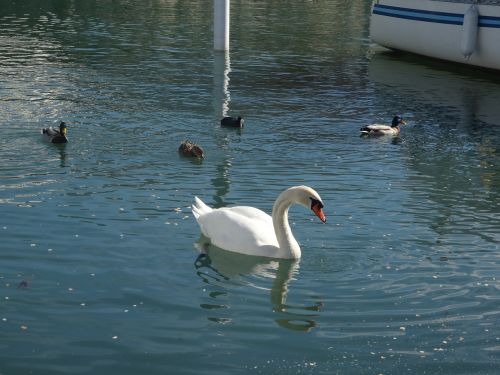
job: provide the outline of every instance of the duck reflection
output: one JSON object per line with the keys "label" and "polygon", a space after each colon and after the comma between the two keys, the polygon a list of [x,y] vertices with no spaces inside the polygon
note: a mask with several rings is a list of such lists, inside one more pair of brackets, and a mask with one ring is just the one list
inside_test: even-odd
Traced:
{"label": "duck reflection", "polygon": [[[196,246],[202,251],[194,263],[197,271],[197,275],[203,282],[211,285],[215,288],[223,286],[223,290],[214,290],[208,293],[213,300],[221,296],[226,297],[231,293],[227,290],[229,285],[240,286],[244,276],[256,276],[260,278],[272,279],[271,288],[260,286],[250,282],[243,285],[255,287],[262,290],[269,290],[271,309],[277,316],[274,320],[279,326],[290,330],[307,332],[316,327],[315,319],[324,304],[320,300],[311,306],[288,304],[289,284],[299,273],[299,260],[275,259],[243,255],[227,251],[214,246],[204,243],[205,239],[200,239]],[[226,309],[231,306],[223,304],[205,304],[199,305],[204,309],[212,311],[220,309]],[[210,317],[207,319],[221,323],[230,323],[231,319],[224,317]]]}
{"label": "duck reflection", "polygon": [[67,154],[65,148],[65,144],[62,145],[64,146],[59,147],[59,153],[60,163],[60,167],[66,167],[66,160]]}

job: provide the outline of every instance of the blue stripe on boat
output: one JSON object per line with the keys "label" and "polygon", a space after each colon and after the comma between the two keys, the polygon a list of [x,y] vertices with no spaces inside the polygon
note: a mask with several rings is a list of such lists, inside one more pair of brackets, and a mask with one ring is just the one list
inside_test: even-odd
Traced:
{"label": "blue stripe on boat", "polygon": [[461,14],[439,12],[423,10],[419,10],[408,8],[397,7],[375,4],[372,13],[386,16],[400,18],[429,22],[450,24],[463,25],[463,15]]}
{"label": "blue stripe on boat", "polygon": [[479,19],[479,26],[484,27],[500,28],[500,18],[498,17],[484,16],[480,16]]}
{"label": "blue stripe on boat", "polygon": [[[463,24],[464,15],[457,13],[450,13],[415,9],[375,4],[373,8],[373,14],[391,17],[427,22],[448,24],[461,25]],[[500,28],[500,17],[483,16],[479,16],[479,27],[485,27]]]}

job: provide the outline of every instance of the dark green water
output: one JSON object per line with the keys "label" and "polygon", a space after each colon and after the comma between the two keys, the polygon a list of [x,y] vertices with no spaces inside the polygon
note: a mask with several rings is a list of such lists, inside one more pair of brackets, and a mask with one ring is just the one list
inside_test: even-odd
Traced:
{"label": "dark green water", "polygon": [[[417,58],[390,55],[370,43],[368,32],[370,5],[368,1],[232,1],[231,48],[229,56],[212,51],[212,10],[210,1],[24,1],[3,1],[0,14],[0,374],[376,374],[497,374],[500,363],[500,254],[500,82],[496,73],[482,73]],[[292,229],[302,248],[303,258],[296,262],[241,256],[210,248],[210,259],[196,263],[199,229],[189,209],[195,194],[213,206],[252,205],[269,212],[277,195],[285,188],[299,183],[314,187],[322,195],[328,220],[325,226],[300,207],[291,209]],[[359,139],[358,128],[373,122],[389,122],[399,112],[410,122],[396,139]],[[39,128],[68,121],[70,143],[61,147],[41,142]],[[177,146],[188,137],[206,149],[204,162],[178,157]],[[245,116],[247,126],[241,131],[219,128],[221,113]]]}

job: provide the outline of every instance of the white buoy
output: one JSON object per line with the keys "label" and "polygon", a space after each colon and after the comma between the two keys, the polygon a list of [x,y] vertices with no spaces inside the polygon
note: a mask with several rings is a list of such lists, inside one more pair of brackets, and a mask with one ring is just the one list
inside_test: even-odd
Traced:
{"label": "white buoy", "polygon": [[214,49],[220,51],[225,51],[229,50],[229,30],[230,0],[214,0],[214,42]]}
{"label": "white buoy", "polygon": [[464,16],[462,36],[461,45],[461,51],[465,59],[469,59],[476,49],[478,31],[478,27],[479,13],[476,5],[472,4],[467,11]]}

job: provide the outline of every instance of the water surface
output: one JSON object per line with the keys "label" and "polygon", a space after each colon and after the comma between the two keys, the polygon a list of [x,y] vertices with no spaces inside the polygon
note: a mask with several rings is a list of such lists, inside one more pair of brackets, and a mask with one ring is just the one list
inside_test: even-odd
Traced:
{"label": "water surface", "polygon": [[[500,82],[495,75],[418,58],[388,54],[370,43],[368,32],[370,4],[360,1],[232,2],[231,54],[213,52],[211,7],[207,1],[151,1],[144,4],[124,1],[14,2],[0,9],[0,96],[2,117],[0,131],[0,374],[136,373],[389,374],[496,374],[500,363],[499,302],[500,180],[499,154]],[[286,187],[300,184],[312,185],[323,198],[328,221],[324,226],[302,207],[291,208],[292,228],[303,249],[300,262],[241,256],[210,247],[210,257],[197,261],[199,230],[189,208],[195,194],[214,207],[239,204],[256,206],[270,213],[275,197]],[[359,127],[374,122],[389,122],[396,112],[409,121],[399,138],[367,139],[358,137]],[[70,142],[63,147],[41,142],[40,127],[57,125],[60,120],[68,121]],[[179,157],[176,147],[187,137],[203,146],[207,157],[201,162]],[[218,121],[223,114],[242,115],[247,121],[243,131],[220,128]]]}

